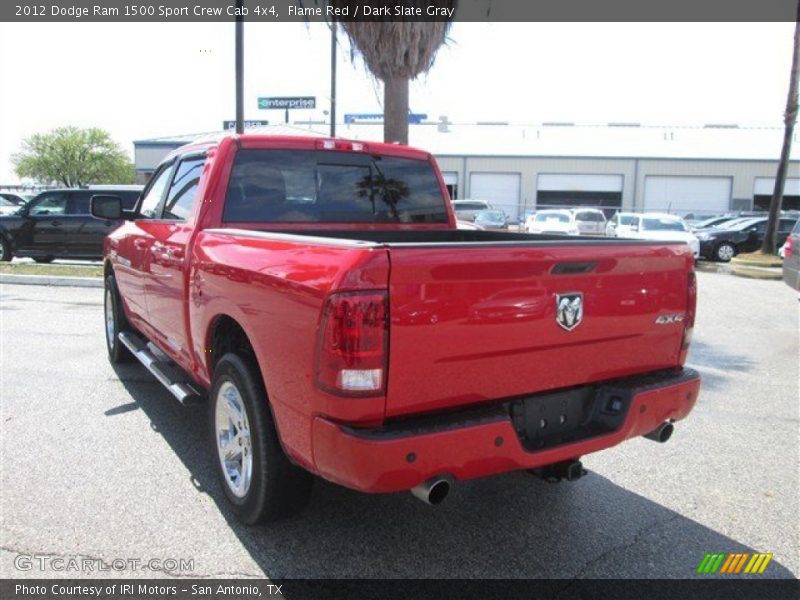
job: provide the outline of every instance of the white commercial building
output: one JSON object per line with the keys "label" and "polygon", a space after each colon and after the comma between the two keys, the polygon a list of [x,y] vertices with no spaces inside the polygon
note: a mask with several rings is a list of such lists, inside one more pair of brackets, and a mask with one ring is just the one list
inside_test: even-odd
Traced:
{"label": "white commercial building", "polygon": [[[733,211],[766,209],[771,197],[783,135],[781,128],[751,128],[727,125],[708,125],[701,127],[657,127],[626,123],[591,126],[556,123],[533,125],[514,125],[499,123],[454,124],[444,121],[409,125],[410,144],[431,152],[437,159],[452,197],[488,200],[515,220],[539,207],[584,205],[603,207],[608,213],[618,209],[667,211],[682,214],[707,215]],[[144,182],[167,152],[206,134],[195,134],[135,141],[135,161],[139,180]],[[261,134],[328,136],[329,125],[321,122],[297,122],[292,125],[269,125],[247,131]],[[382,123],[353,123],[337,125],[337,137],[366,141],[382,140]],[[794,149],[784,192],[784,209],[800,209],[800,157]]]}

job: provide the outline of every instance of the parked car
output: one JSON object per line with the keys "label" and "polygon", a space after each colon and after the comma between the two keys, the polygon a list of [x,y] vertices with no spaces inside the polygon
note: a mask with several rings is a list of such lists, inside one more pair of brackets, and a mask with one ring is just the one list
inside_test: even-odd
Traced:
{"label": "parked car", "polygon": [[495,230],[508,229],[508,220],[504,212],[500,210],[484,210],[477,213],[474,223],[484,229],[493,229]]}
{"label": "parked car", "polygon": [[526,219],[525,230],[529,233],[574,235],[579,235],[579,230],[576,222],[574,213],[567,209],[549,209],[537,211]]}
{"label": "parked car", "polygon": [[15,213],[10,215],[0,215],[0,260],[9,261],[15,256],[32,258],[38,262],[50,262],[57,258],[100,259],[103,254],[103,238],[120,223],[120,219],[96,220],[90,215],[90,198],[96,194],[113,193],[119,197],[125,210],[133,209],[142,187],[131,190],[122,190],[115,188],[95,187],[91,189],[61,189],[42,192]]}
{"label": "parked car", "polygon": [[798,220],[788,236],[782,248],[783,252],[783,279],[788,285],[796,290],[800,291],[800,220]]}
{"label": "parked car", "polygon": [[619,222],[629,223],[623,227],[618,226],[612,235],[632,239],[640,239],[666,241],[678,241],[688,244],[696,260],[700,254],[700,243],[697,237],[690,231],[688,226],[681,217],[675,215],[663,213],[618,213]]}
{"label": "parked car", "polygon": [[607,220],[602,210],[591,208],[574,208],[572,212],[580,235],[605,235]]}
{"label": "parked car", "polygon": [[736,215],[720,215],[693,222],[690,226],[691,231],[698,231],[724,226],[725,224],[738,218]]}
{"label": "parked car", "polygon": [[611,237],[627,237],[627,234],[635,224],[638,228],[638,220],[635,213],[621,213],[617,212],[611,219],[607,221],[606,228],[606,236]]}
{"label": "parked car", "polygon": [[484,230],[481,226],[473,222],[466,221],[460,220],[456,220],[456,228],[460,230],[469,230],[473,231]]}
{"label": "parked car", "polygon": [[29,196],[8,192],[0,192],[0,215],[14,214],[18,211],[30,200]]}
{"label": "parked car", "polygon": [[478,213],[485,210],[492,210],[493,206],[488,202],[481,200],[463,199],[452,201],[453,208],[458,219],[464,221],[474,221]]}
{"label": "parked car", "polygon": [[[766,231],[768,220],[765,216],[756,218],[748,218],[727,226],[698,233],[697,236],[700,241],[700,253],[705,259],[728,262],[736,255],[743,252],[752,252],[758,249],[763,242]],[[795,224],[795,219],[783,217],[779,219],[777,245],[782,246]]]}
{"label": "parked car", "polygon": [[[185,146],[171,153],[155,172],[132,214],[123,213],[120,199],[106,195],[93,198],[92,211],[100,219],[127,219],[105,239],[105,334],[110,361],[138,358],[180,402],[208,397],[208,433],[218,477],[235,514],[246,524],[279,517],[301,509],[308,499],[313,474],[356,490],[375,493],[407,490],[431,505],[443,501],[454,482],[519,469],[539,469],[546,477],[576,479],[584,473],[579,457],[640,435],[666,442],[675,421],[686,417],[696,402],[701,379],[684,365],[694,324],[696,285],[691,253],[683,244],[611,239],[567,239],[563,245],[541,236],[492,231],[460,231],[435,162],[429,153],[400,145],[325,139],[228,135],[218,141]],[[648,292],[646,302],[631,302],[631,272]],[[302,203],[291,196],[287,181],[306,190]],[[353,171],[381,173],[379,178],[353,176]],[[398,182],[390,191],[380,183],[384,178]]]}

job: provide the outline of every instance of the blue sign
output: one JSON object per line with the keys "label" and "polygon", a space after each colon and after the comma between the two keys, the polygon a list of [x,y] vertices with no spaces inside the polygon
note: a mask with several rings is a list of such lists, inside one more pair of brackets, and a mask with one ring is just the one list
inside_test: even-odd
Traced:
{"label": "blue sign", "polygon": [[[383,113],[352,113],[344,115],[344,122],[347,124],[351,124],[361,122],[382,122],[384,118]],[[427,119],[429,115],[422,113],[408,113],[408,124],[418,124]]]}

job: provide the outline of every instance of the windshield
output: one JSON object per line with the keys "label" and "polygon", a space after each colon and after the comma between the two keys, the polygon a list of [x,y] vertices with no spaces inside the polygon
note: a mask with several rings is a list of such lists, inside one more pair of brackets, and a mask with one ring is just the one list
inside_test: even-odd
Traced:
{"label": "windshield", "polygon": [[619,215],[619,221],[620,225],[628,226],[635,225],[637,220],[637,217],[633,215]]}
{"label": "windshield", "polygon": [[16,207],[17,205],[4,197],[0,196],[0,206],[5,207]]}
{"label": "windshield", "polygon": [[496,221],[500,221],[504,220],[504,214],[499,211],[482,211],[476,216],[476,220]]}
{"label": "windshield", "polygon": [[427,161],[348,152],[301,150],[262,150],[244,149],[237,153],[229,183],[224,211],[224,221],[230,222],[408,223],[446,223],[448,219],[443,195],[431,164]]}
{"label": "windshield", "polygon": [[675,219],[644,217],[642,220],[642,229],[649,231],[688,231],[687,227],[684,222]]}
{"label": "windshield", "polygon": [[751,226],[758,224],[764,220],[760,218],[745,218],[743,219],[738,219],[734,222],[731,222],[724,224],[724,229],[731,230],[740,231],[746,229]]}
{"label": "windshield", "polygon": [[569,223],[570,219],[568,215],[561,213],[546,213],[542,212],[536,214],[535,222],[546,222]]}

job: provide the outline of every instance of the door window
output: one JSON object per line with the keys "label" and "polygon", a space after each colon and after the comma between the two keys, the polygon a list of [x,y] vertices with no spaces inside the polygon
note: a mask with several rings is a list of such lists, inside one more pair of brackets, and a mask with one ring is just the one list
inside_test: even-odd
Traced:
{"label": "door window", "polygon": [[193,210],[195,198],[205,160],[204,156],[185,160],[181,162],[176,171],[175,177],[169,191],[163,214],[163,219],[186,221]]}
{"label": "door window", "polygon": [[139,217],[149,219],[156,218],[158,214],[158,209],[171,176],[173,169],[172,163],[161,168],[151,180],[149,187],[145,191],[139,209]]}
{"label": "door window", "polygon": [[90,216],[90,192],[79,192],[77,193],[72,193],[67,203],[67,207],[66,214],[78,216]]}
{"label": "door window", "polygon": [[57,193],[49,193],[39,200],[31,209],[29,213],[30,216],[55,215],[62,215],[66,213],[67,194],[59,192]]}

